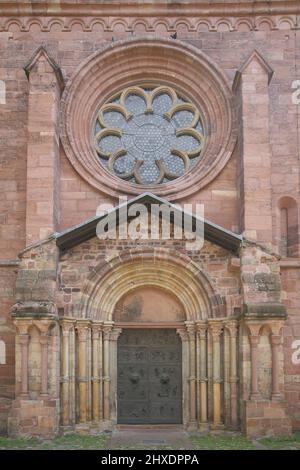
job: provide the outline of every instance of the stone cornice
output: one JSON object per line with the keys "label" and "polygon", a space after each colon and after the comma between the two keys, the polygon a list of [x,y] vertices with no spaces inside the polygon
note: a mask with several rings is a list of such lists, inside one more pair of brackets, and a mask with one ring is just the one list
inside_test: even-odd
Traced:
{"label": "stone cornice", "polygon": [[222,15],[213,14],[209,15],[195,14],[184,14],[170,15],[166,12],[166,16],[158,15],[155,10],[151,14],[133,15],[119,13],[114,16],[103,14],[95,14],[91,11],[88,16],[78,11],[72,15],[62,11],[60,15],[52,14],[39,15],[33,14],[28,14],[0,15],[0,32],[11,32],[11,28],[19,28],[20,32],[25,33],[33,29],[39,28],[42,32],[58,31],[66,33],[80,29],[85,32],[102,31],[118,35],[121,30],[129,35],[136,34],[155,34],[161,36],[164,31],[172,33],[178,31],[180,36],[180,31],[183,27],[183,35],[189,32],[189,39],[198,39],[202,32],[218,32],[292,30],[300,29],[299,14],[290,12],[280,14],[268,13],[259,15],[253,14],[234,15],[229,12]]}
{"label": "stone cornice", "polygon": [[129,1],[122,5],[122,2],[115,0],[102,1],[86,0],[80,3],[73,0],[36,2],[28,0],[18,1],[1,1],[0,2],[0,16],[60,16],[116,16],[120,17],[132,16],[136,17],[155,16],[175,16],[179,15],[188,17],[235,16],[273,15],[290,14],[300,14],[300,5],[298,0],[283,0],[255,1],[237,2],[232,0],[228,0],[212,4],[210,1],[197,1],[181,0],[181,2],[172,3],[168,0],[160,0],[154,4],[153,1],[149,1],[141,2],[136,0]]}

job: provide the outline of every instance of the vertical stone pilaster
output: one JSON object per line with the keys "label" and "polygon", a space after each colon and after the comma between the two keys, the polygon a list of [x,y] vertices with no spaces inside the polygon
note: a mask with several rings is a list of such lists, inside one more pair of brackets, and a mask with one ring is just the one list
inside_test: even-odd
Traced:
{"label": "vertical stone pilaster", "polygon": [[99,390],[100,386],[99,367],[99,325],[94,325],[93,323],[92,328],[92,415],[93,421],[98,422],[99,420]]}
{"label": "vertical stone pilaster", "polygon": [[70,424],[70,331],[73,326],[73,321],[63,320],[61,324],[62,342],[62,374],[61,378],[62,388],[61,398],[62,402],[61,404],[62,412],[62,423],[65,427]]}
{"label": "vertical stone pilaster", "polygon": [[110,339],[111,331],[113,327],[114,322],[104,322],[103,327],[103,334],[104,338],[103,343],[104,354],[103,373],[103,398],[104,416],[104,420],[110,420],[110,384],[111,380],[110,371],[111,373],[110,366]]}
{"label": "vertical stone pilaster", "polygon": [[207,322],[197,322],[197,341],[198,349],[197,347],[198,379],[198,394],[200,398],[200,412],[198,415],[198,421],[202,424],[206,424],[208,419],[207,400],[207,342]]}
{"label": "vertical stone pilaster", "polygon": [[239,101],[240,114],[239,119],[241,125],[238,149],[240,156],[239,178],[240,182],[241,202],[240,212],[241,218],[241,229],[247,238],[260,242],[272,247],[271,176],[271,155],[270,138],[269,83],[274,72],[264,59],[256,50],[250,56],[237,72],[233,87]]}
{"label": "vertical stone pilaster", "polygon": [[115,424],[117,421],[117,341],[123,329],[114,327],[111,332],[110,337],[110,357],[111,371],[110,376],[111,380],[110,385],[110,395],[111,399],[110,406],[110,418]]}
{"label": "vertical stone pilaster", "polygon": [[40,337],[41,351],[41,363],[42,367],[41,374],[41,397],[47,397],[48,395],[48,353],[49,337],[47,333],[42,333]]}
{"label": "vertical stone pilaster", "polygon": [[102,382],[102,367],[103,359],[102,355],[103,351],[102,344],[102,322],[94,322],[92,325],[92,414],[94,422],[100,422],[103,418],[103,405]]}
{"label": "vertical stone pilaster", "polygon": [[89,322],[83,320],[77,322],[78,335],[79,345],[79,363],[78,367],[79,375],[78,379],[79,383],[79,423],[86,423],[87,419],[87,383],[88,379],[87,374],[87,343],[89,328]]}
{"label": "vertical stone pilaster", "polygon": [[59,179],[59,106],[60,95],[63,87],[63,79],[62,74],[58,66],[49,56],[45,49],[40,47],[25,68],[29,83],[28,114],[27,174],[26,234],[27,245],[44,238],[56,230],[59,216],[59,189],[58,185]]}
{"label": "vertical stone pilaster", "polygon": [[20,396],[23,398],[27,398],[29,397],[28,390],[28,356],[29,338],[29,334],[27,333],[23,333],[19,335],[19,340],[21,348],[21,392]]}
{"label": "vertical stone pilaster", "polygon": [[281,343],[282,339],[281,335],[277,334],[271,334],[270,339],[271,339],[272,357],[272,400],[280,400],[284,397],[282,397],[282,393],[280,392],[279,381],[279,375],[280,371],[279,362],[279,347]]}
{"label": "vertical stone pilaster", "polygon": [[92,344],[91,327],[88,328],[87,337],[87,374],[86,372],[87,378],[87,421],[91,421],[92,419]]}
{"label": "vertical stone pilaster", "polygon": [[227,323],[226,325],[230,333],[230,375],[229,379],[230,385],[230,417],[231,425],[236,429],[238,422],[238,407],[237,384],[238,380],[237,371],[237,342],[238,326],[237,321],[233,320]]}
{"label": "vertical stone pilaster", "polygon": [[70,408],[70,424],[73,425],[76,423],[76,342],[75,325],[75,321],[70,329],[69,346],[69,354],[70,358],[69,363],[69,386]]}
{"label": "vertical stone pilaster", "polygon": [[103,326],[102,324],[99,330],[99,380],[100,378],[99,387],[99,417],[100,421],[102,421],[104,417],[104,408],[103,387],[103,365],[104,355],[103,350],[104,352],[103,343]]}
{"label": "vertical stone pilaster", "polygon": [[221,381],[222,383],[221,374],[221,349],[220,338],[222,331],[223,326],[221,321],[216,320],[212,320],[208,322],[211,333],[213,346],[213,426],[218,427],[222,424],[221,417]]}
{"label": "vertical stone pilaster", "polygon": [[257,334],[250,334],[249,338],[250,344],[251,366],[251,390],[250,399],[255,401],[256,400],[260,398],[260,394],[258,388],[258,374],[257,370],[258,360],[258,351],[259,335]]}
{"label": "vertical stone pilaster", "polygon": [[189,404],[189,385],[188,381],[190,372],[189,361],[189,339],[188,334],[186,328],[179,328],[175,331],[179,334],[182,342],[182,381],[183,385],[182,402],[183,422],[184,426],[188,426],[190,417]]}
{"label": "vertical stone pilaster", "polygon": [[18,337],[16,343],[16,357],[18,354],[18,348],[20,348],[20,367],[19,372],[16,367],[16,379],[20,379],[20,387],[19,394],[21,398],[25,399],[29,399],[28,380],[28,366],[29,344],[30,337],[28,331],[28,329],[33,322],[20,319],[15,319],[14,323],[17,329]]}
{"label": "vertical stone pilaster", "polygon": [[196,429],[197,425],[196,403],[197,399],[196,394],[196,331],[194,322],[185,322],[187,330],[189,341],[189,393],[190,409],[190,413],[189,426],[191,430]]}
{"label": "vertical stone pilaster", "polygon": [[41,398],[48,398],[48,361],[49,335],[49,330],[51,323],[51,321],[44,320],[39,323],[40,334],[41,354]]}

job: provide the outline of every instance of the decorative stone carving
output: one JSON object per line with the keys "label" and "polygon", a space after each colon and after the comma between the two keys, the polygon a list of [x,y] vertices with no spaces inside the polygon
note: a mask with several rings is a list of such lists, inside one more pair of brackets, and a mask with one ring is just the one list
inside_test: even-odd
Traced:
{"label": "decorative stone carving", "polygon": [[56,306],[53,302],[41,301],[26,301],[22,302],[20,301],[13,305],[12,310],[11,308],[12,315],[16,317],[29,316],[35,317],[36,316],[49,316],[53,317],[57,316],[57,310]]}

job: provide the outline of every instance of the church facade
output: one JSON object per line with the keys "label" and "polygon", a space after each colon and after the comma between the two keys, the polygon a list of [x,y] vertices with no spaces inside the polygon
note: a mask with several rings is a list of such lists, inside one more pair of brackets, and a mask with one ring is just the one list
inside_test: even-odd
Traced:
{"label": "church facade", "polygon": [[121,426],[180,426],[192,432],[220,429],[240,430],[249,436],[286,435],[300,428],[300,266],[299,237],[300,137],[300,5],[294,0],[209,2],[173,1],[92,2],[56,2],[14,1],[0,4],[0,136],[1,153],[0,324],[0,431],[13,436],[26,435],[50,437],[66,431],[99,432]]}

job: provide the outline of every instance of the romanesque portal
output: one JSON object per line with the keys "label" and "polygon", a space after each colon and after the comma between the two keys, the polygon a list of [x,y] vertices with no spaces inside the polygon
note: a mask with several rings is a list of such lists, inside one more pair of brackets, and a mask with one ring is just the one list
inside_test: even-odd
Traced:
{"label": "romanesque portal", "polygon": [[[0,96],[1,187],[0,294],[0,432],[16,435],[53,436],[67,431],[99,432],[121,426],[181,426],[187,430],[234,429],[251,436],[288,434],[300,427],[299,224],[299,116],[293,86],[297,86],[299,63],[299,8],[295,1],[272,0],[272,8],[251,0],[214,2],[172,2],[161,0],[155,8],[152,2],[75,2],[69,1],[47,9],[35,2],[34,12],[22,2],[3,4],[0,26],[1,59]],[[190,217],[192,233],[200,220],[203,228],[202,245],[195,249],[181,233],[185,217]],[[98,228],[111,226],[110,236],[100,237]],[[158,224],[169,219],[167,237]],[[204,206],[204,216],[198,214],[199,204]],[[148,210],[157,208],[156,219]]]}

